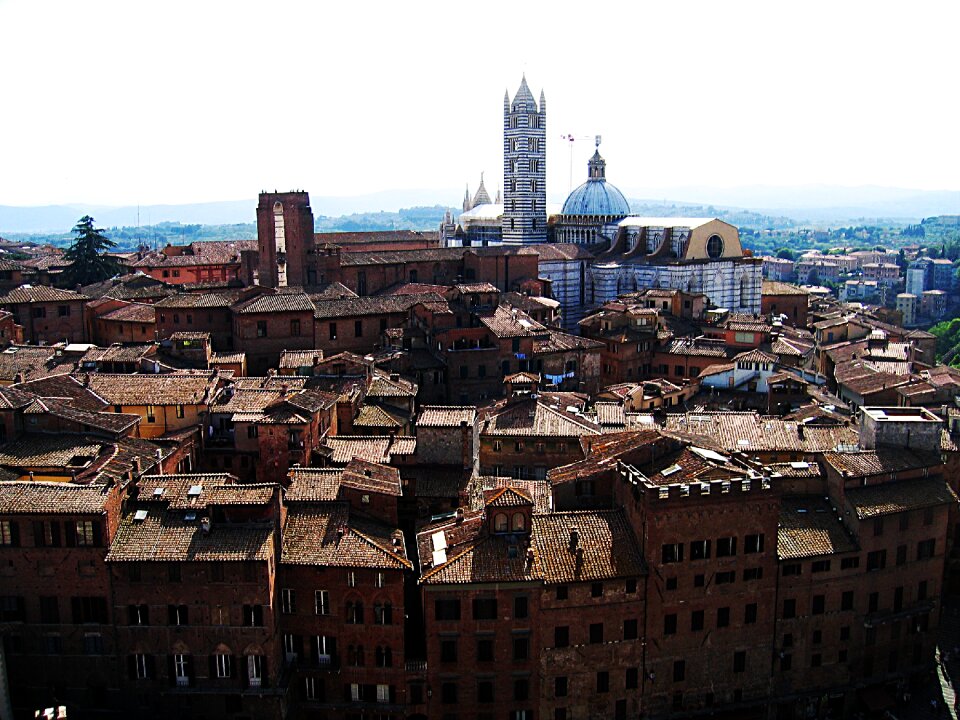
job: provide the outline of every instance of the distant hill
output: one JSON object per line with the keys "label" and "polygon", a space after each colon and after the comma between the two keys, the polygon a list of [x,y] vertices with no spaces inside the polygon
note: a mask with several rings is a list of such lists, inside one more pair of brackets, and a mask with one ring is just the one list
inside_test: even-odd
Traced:
{"label": "distant hill", "polygon": [[[692,186],[665,188],[622,188],[632,199],[633,209],[678,206],[678,214],[689,213],[691,208],[713,208],[727,214],[723,218],[740,225],[736,218],[743,212],[751,227],[791,227],[790,223],[798,225],[839,226],[887,220],[896,223],[918,222],[924,217],[960,214],[960,191],[928,191],[870,186],[850,187],[822,185],[787,187],[758,186],[731,188]],[[17,233],[66,233],[84,213],[93,215],[101,227],[131,227],[156,225],[166,222],[187,224],[226,225],[255,223],[256,198],[241,200],[174,205],[146,205],[138,207],[112,207],[71,204],[36,207],[0,206],[0,235],[7,236]],[[311,196],[311,204],[316,218],[350,218],[346,229],[357,229],[352,222],[368,229],[431,229],[432,225],[407,228],[406,222],[426,223],[441,219],[428,213],[424,217],[386,218],[411,210],[443,207],[437,203],[459,202],[460,192],[449,188],[398,191],[387,191],[351,197]],[[551,195],[551,202],[562,203],[564,197]]]}

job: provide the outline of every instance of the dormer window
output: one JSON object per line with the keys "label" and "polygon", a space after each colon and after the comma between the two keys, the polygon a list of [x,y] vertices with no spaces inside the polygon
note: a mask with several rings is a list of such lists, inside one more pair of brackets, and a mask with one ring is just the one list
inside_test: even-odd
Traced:
{"label": "dormer window", "polygon": [[525,532],[526,520],[524,513],[520,512],[513,513],[512,522],[512,528],[513,532]]}
{"label": "dormer window", "polygon": [[504,533],[509,532],[508,516],[504,513],[497,513],[494,518],[494,532],[499,533]]}

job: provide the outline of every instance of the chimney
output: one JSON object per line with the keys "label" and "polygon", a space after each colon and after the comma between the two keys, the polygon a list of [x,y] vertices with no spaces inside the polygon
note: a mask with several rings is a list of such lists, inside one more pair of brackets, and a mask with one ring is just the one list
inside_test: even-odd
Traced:
{"label": "chimney", "polygon": [[133,470],[134,476],[139,476],[141,473],[141,457],[135,457],[132,460]]}
{"label": "chimney", "polygon": [[458,507],[456,511],[456,523],[461,524],[464,519],[464,511],[462,507]]}
{"label": "chimney", "polygon": [[531,568],[534,560],[534,551],[532,547],[528,547],[526,555],[526,568],[528,572]]}
{"label": "chimney", "polygon": [[344,537],[345,533],[345,528],[342,526],[338,526],[337,529],[337,540],[339,541]]}
{"label": "chimney", "polygon": [[800,439],[804,439],[804,426],[802,423],[798,423],[797,428],[798,436]]}
{"label": "chimney", "polygon": [[579,547],[579,532],[577,528],[571,526],[569,529],[569,550],[574,551]]}
{"label": "chimney", "polygon": [[211,521],[209,517],[202,517],[201,520],[201,530],[204,535],[209,535],[211,531]]}
{"label": "chimney", "polygon": [[15,374],[14,380],[14,384],[24,383],[24,378],[23,373],[19,372]]}

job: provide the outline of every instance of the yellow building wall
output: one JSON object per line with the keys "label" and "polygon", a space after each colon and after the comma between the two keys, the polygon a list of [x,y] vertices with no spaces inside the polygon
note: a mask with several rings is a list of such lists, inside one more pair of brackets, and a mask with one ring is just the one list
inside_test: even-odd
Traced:
{"label": "yellow building wall", "polygon": [[[686,253],[683,259],[694,260],[725,259],[742,257],[743,253],[738,229],[734,226],[720,220],[714,219],[696,228],[692,228]],[[710,258],[707,252],[707,240],[713,235],[719,235],[723,241],[723,253],[717,258]]]}

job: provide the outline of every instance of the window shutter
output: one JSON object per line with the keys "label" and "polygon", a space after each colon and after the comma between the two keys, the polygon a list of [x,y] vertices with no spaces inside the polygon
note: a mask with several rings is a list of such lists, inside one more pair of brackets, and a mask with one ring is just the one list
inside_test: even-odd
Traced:
{"label": "window shutter", "polygon": [[136,656],[132,654],[127,656],[128,675],[129,679],[133,680],[137,679],[136,668]]}
{"label": "window shutter", "polygon": [[209,679],[216,679],[217,677],[216,658],[216,654],[211,654],[208,658],[209,662],[208,665]]}

